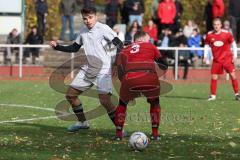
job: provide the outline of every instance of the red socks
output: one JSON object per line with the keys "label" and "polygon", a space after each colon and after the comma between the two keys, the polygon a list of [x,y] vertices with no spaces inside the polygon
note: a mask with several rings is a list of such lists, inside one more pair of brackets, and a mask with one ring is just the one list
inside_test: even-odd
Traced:
{"label": "red socks", "polygon": [[115,120],[116,132],[116,136],[119,137],[123,137],[122,132],[122,131],[124,124],[126,115],[126,111],[127,107],[125,106],[119,105],[116,110],[115,115]]}
{"label": "red socks", "polygon": [[232,86],[235,94],[238,94],[238,83],[237,79],[233,79],[231,80],[232,82]]}
{"label": "red socks", "polygon": [[158,129],[160,121],[161,114],[161,110],[160,105],[154,105],[156,106],[151,106],[150,109],[150,113],[152,125],[152,132],[153,136],[158,136]]}
{"label": "red socks", "polygon": [[216,95],[217,85],[217,80],[212,79],[211,82],[211,87],[210,85],[211,91],[211,95]]}

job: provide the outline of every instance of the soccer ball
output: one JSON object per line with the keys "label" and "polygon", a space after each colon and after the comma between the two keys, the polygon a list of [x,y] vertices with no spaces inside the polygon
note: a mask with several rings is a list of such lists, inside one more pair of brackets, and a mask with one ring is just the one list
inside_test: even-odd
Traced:
{"label": "soccer ball", "polygon": [[131,147],[135,150],[141,151],[142,150],[146,148],[148,144],[148,138],[144,133],[140,132],[135,132],[130,136],[129,140]]}

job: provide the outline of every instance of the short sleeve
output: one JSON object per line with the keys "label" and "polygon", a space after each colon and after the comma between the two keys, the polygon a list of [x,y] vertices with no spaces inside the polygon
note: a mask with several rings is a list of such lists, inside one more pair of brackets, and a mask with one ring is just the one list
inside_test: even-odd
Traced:
{"label": "short sleeve", "polygon": [[116,36],[117,38],[117,35],[109,26],[105,25],[103,25],[104,30],[104,34],[103,34],[105,39],[108,41],[112,41]]}

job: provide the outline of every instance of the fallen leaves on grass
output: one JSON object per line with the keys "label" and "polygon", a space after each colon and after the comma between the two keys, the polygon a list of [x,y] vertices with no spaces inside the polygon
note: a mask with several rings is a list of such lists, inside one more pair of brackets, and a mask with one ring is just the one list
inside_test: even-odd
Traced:
{"label": "fallen leaves on grass", "polygon": [[212,151],[210,154],[214,156],[219,155],[223,154],[222,153],[217,151]]}
{"label": "fallen leaves on grass", "polygon": [[233,128],[232,131],[240,132],[240,128]]}
{"label": "fallen leaves on grass", "polygon": [[230,143],[229,141],[229,145],[234,148],[234,146],[235,148],[237,144],[231,141]]}
{"label": "fallen leaves on grass", "polygon": [[26,142],[30,139],[27,137],[23,137],[15,136],[15,144],[20,144],[21,143]]}

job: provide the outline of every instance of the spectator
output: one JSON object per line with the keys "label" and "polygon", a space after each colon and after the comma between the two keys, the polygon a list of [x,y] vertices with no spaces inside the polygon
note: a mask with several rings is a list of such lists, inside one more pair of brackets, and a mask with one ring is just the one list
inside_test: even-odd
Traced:
{"label": "spectator", "polygon": [[160,21],[158,17],[158,10],[159,0],[153,0],[152,2],[151,11],[151,15],[153,22],[156,24],[158,31],[159,34],[161,31],[161,26]]}
{"label": "spectator", "polygon": [[181,29],[175,34],[174,39],[172,44],[174,45],[172,46],[180,46],[180,44],[187,45],[187,39],[184,35],[182,29]]}
{"label": "spectator", "polygon": [[133,42],[133,38],[136,32],[141,30],[142,28],[141,27],[136,20],[132,23],[132,24],[127,30],[125,37],[125,41],[126,43],[130,43]]}
{"label": "spectator", "polygon": [[194,29],[197,28],[198,28],[196,24],[191,20],[188,20],[188,21],[187,25],[185,25],[183,30],[183,34],[188,38],[192,35]]}
{"label": "spectator", "polygon": [[158,8],[158,17],[160,21],[161,25],[162,28],[160,29],[164,29],[167,28],[172,29],[172,25],[174,24],[174,19],[176,15],[176,7],[173,1],[171,0],[163,0],[163,1],[159,3]]}
{"label": "spectator", "polygon": [[[37,29],[37,28],[38,27],[34,26],[31,31],[27,36],[26,41],[23,43],[27,44],[31,44],[35,45],[38,44],[42,44],[43,42],[43,41],[42,37],[38,34]],[[30,56],[29,55],[29,53],[32,53],[32,64],[36,64],[36,57],[39,57],[39,48],[29,48],[29,50],[26,50],[25,55],[24,53],[24,57]],[[25,62],[25,57],[24,60]]]}
{"label": "spectator", "polygon": [[173,33],[176,33],[181,27],[181,18],[183,11],[183,6],[180,0],[174,0],[176,8],[176,15],[174,21],[173,29]]}
{"label": "spectator", "polygon": [[238,44],[240,41],[240,0],[230,0],[229,3],[229,15],[231,23],[231,26],[234,38],[237,42]]}
{"label": "spectator", "polygon": [[142,0],[126,0],[126,4],[129,11],[129,25],[131,26],[134,21],[137,20],[138,23],[141,27],[142,25],[142,21],[144,13],[144,1]]}
{"label": "spectator", "polygon": [[205,7],[204,12],[204,18],[206,26],[206,32],[213,30],[212,23],[212,19],[213,15],[212,10],[212,0],[208,0],[208,1]]}
{"label": "spectator", "polygon": [[137,20],[133,21],[132,25],[128,28],[135,28],[139,31],[143,29],[142,28],[139,24]]}
{"label": "spectator", "polygon": [[48,5],[46,0],[37,0],[36,3],[36,7],[35,5],[36,9],[37,19],[37,23],[38,29],[37,27],[38,33],[42,36],[44,36],[46,25],[46,19],[48,12]]}
{"label": "spectator", "polygon": [[144,30],[150,37],[150,40],[152,44],[156,44],[158,40],[158,31],[156,26],[153,21],[154,20],[149,20],[148,23],[148,25],[144,27],[143,31]]}
{"label": "spectator", "polygon": [[121,7],[121,12],[120,10],[121,14],[121,23],[124,24],[129,24],[129,11],[127,7],[127,1],[126,0],[122,2]]}
{"label": "spectator", "polygon": [[69,24],[70,33],[69,37],[70,41],[71,41],[75,39],[74,34],[74,16],[76,8],[76,4],[75,0],[62,0],[60,4],[60,12],[62,16],[62,26],[61,31],[60,40],[65,40],[65,35],[67,20]]}
{"label": "spectator", "polygon": [[118,10],[120,8],[120,4],[119,0],[108,0],[108,1],[105,8],[105,13],[107,17],[106,23],[108,26],[112,28],[117,22]]}
{"label": "spectator", "polygon": [[[158,44],[159,47],[168,47],[172,46],[173,42],[173,38],[171,30],[169,28],[165,28],[162,32],[162,34],[160,34]],[[173,56],[173,52],[168,50],[161,50],[161,52],[164,58],[169,58],[173,59],[174,58]]]}
{"label": "spectator", "polygon": [[154,22],[157,23],[155,21],[159,20],[158,19],[157,12],[158,8],[159,0],[154,0],[152,1],[151,12],[151,16]]}
{"label": "spectator", "polygon": [[230,26],[230,21],[226,20],[225,20],[223,24],[223,29],[224,29],[228,31],[232,34],[233,34],[232,30]]}
{"label": "spectator", "polygon": [[83,0],[83,7],[88,6],[95,6],[95,0]]}
{"label": "spectator", "polygon": [[212,16],[213,19],[218,17],[221,18],[224,16],[224,12],[225,8],[223,0],[213,0],[212,6],[212,10],[213,18]]}
{"label": "spectator", "polygon": [[[11,47],[7,48],[5,52],[4,53],[4,64],[6,64],[11,63],[11,59],[13,51],[14,52],[16,52],[15,61],[15,63],[18,63],[19,61],[19,49],[18,47],[14,48],[12,47],[10,48]],[[15,28],[14,27],[7,37],[7,41],[6,44],[19,44],[21,43],[21,39],[20,34],[19,34],[17,29]]]}
{"label": "spectator", "polygon": [[116,32],[118,38],[123,42],[125,41],[125,37],[123,32],[120,30],[120,27],[117,23],[115,26],[114,24],[113,31]]}
{"label": "spectator", "polygon": [[[190,52],[187,50],[179,50],[179,56],[178,63],[179,65],[183,65],[184,68],[183,73],[183,77],[182,77],[185,81],[187,78],[189,68],[190,60]],[[183,48],[187,47],[187,45],[183,43],[181,43],[180,42],[179,47]],[[175,63],[173,66],[173,73],[175,77]],[[179,78],[179,75],[178,76]]]}
{"label": "spectator", "polygon": [[[188,46],[192,48],[196,48],[201,47],[202,43],[202,37],[198,31],[199,30],[195,28],[193,31],[192,35],[190,35],[192,36],[188,38]],[[193,55],[193,57],[194,65],[197,66],[199,65],[199,60],[201,60],[203,56],[203,51],[201,50],[193,50],[189,52]]]}

